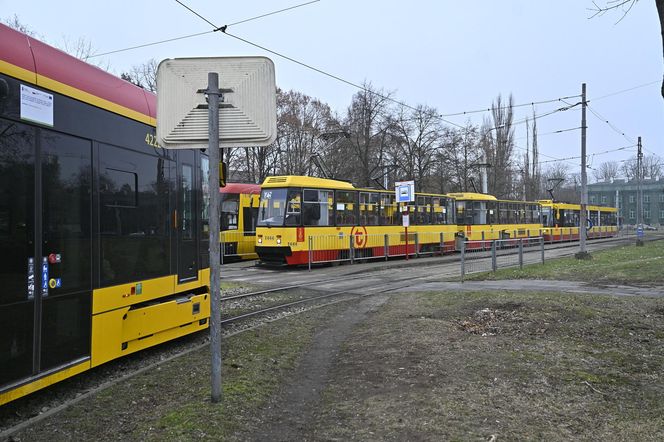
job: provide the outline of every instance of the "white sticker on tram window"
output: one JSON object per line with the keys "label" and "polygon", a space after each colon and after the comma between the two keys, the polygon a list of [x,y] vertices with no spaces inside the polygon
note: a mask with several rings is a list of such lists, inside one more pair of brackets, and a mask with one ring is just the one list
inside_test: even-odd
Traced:
{"label": "white sticker on tram window", "polygon": [[20,118],[26,120],[50,126],[53,126],[53,95],[30,87],[25,85],[21,84],[20,97]]}
{"label": "white sticker on tram window", "polygon": [[337,209],[338,211],[342,211],[345,210],[345,207],[344,203],[337,203]]}

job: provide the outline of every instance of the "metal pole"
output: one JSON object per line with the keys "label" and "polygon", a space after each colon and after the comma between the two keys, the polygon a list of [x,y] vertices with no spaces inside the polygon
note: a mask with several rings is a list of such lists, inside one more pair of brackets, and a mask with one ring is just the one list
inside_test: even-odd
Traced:
{"label": "metal pole", "polygon": [[212,371],[211,401],[215,403],[220,402],[222,390],[221,385],[221,369],[222,365],[221,350],[221,317],[220,256],[219,238],[220,228],[219,165],[220,161],[219,142],[219,100],[218,74],[211,72],[208,76],[208,87],[207,91],[209,115],[209,146],[208,150],[209,162],[210,220],[209,243],[211,312],[210,327],[210,338]]}
{"label": "metal pole", "polygon": [[586,109],[587,105],[586,98],[586,84],[582,83],[582,110],[581,133],[581,193],[579,237],[579,241],[580,249],[577,258],[584,259],[588,257],[586,246],[587,207],[588,196],[587,191],[586,152]]}
{"label": "metal pole", "polygon": [[519,241],[519,266],[521,270],[523,267],[523,238],[520,238]]}
{"label": "metal pole", "polygon": [[495,272],[496,272],[497,268],[497,264],[496,245],[496,240],[493,240],[492,243],[491,251],[492,263],[492,271]]}
{"label": "metal pole", "polygon": [[546,263],[545,262],[545,244],[543,236],[540,241],[541,247],[541,254],[542,264]]}
{"label": "metal pole", "polygon": [[461,241],[461,261],[460,259],[461,265],[461,282],[464,282],[465,270],[465,241]]}
{"label": "metal pole", "polygon": [[638,140],[637,167],[637,223],[636,230],[637,238],[636,245],[642,247],[643,243],[641,235],[643,234],[643,200],[642,189],[643,169],[642,164],[643,154],[642,149],[641,138],[639,135]]}
{"label": "metal pole", "polygon": [[312,236],[309,236],[308,243],[309,247],[308,254],[308,270],[311,271],[312,257],[312,244],[313,240]]}

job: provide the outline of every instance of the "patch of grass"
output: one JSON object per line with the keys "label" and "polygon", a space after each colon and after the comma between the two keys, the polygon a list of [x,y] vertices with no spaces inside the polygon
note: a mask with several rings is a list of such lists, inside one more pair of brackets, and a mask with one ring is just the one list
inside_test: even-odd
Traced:
{"label": "patch of grass", "polygon": [[664,241],[650,241],[639,247],[632,245],[623,246],[596,252],[592,252],[592,260],[579,260],[573,257],[548,260],[543,264],[528,265],[521,269],[501,269],[494,273],[486,273],[467,275],[468,280],[540,279],[561,280],[575,280],[599,284],[638,285],[659,285],[664,284]]}
{"label": "patch of grass", "polygon": [[21,440],[50,440],[55,433],[58,440],[137,440],[170,441],[193,440],[233,440],[235,432],[247,431],[254,423],[257,413],[290,373],[302,353],[309,345],[316,330],[339,309],[348,307],[342,304],[284,319],[225,339],[222,343],[222,399],[220,403],[211,403],[211,355],[208,347],[168,362],[154,369],[111,387],[16,435]]}
{"label": "patch of grass", "polygon": [[324,395],[325,407],[318,415],[315,433],[331,440],[489,440],[493,434],[500,440],[546,439],[551,440],[661,440],[664,436],[664,355],[659,341],[653,338],[664,330],[664,323],[656,312],[664,305],[664,300],[656,298],[618,298],[597,295],[581,296],[556,293],[489,291],[404,294],[394,298],[380,311],[355,332],[339,356],[339,364]]}

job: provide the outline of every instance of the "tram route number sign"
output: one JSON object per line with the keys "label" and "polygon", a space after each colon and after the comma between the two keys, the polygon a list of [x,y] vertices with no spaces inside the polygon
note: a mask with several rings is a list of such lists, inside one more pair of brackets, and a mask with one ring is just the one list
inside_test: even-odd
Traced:
{"label": "tram route number sign", "polygon": [[266,57],[203,57],[166,59],[159,64],[157,74],[157,142],[163,147],[172,149],[209,148],[209,111],[206,93],[209,73],[217,73],[219,77],[219,88],[221,92],[219,103],[219,147],[253,147],[270,145],[276,138],[276,94],[275,71],[273,61]]}
{"label": "tram route number sign", "polygon": [[414,189],[415,185],[414,181],[409,181],[395,182],[395,193],[397,202],[411,202],[415,201],[415,193]]}

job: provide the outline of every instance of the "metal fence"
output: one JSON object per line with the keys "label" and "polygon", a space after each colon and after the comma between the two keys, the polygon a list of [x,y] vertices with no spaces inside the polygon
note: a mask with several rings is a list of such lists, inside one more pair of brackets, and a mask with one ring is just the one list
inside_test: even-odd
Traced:
{"label": "metal fence", "polygon": [[461,280],[463,281],[466,275],[472,273],[494,271],[500,268],[513,267],[518,266],[522,269],[523,265],[539,262],[544,263],[545,257],[545,242],[543,237],[510,239],[487,241],[460,241],[461,262]]}
{"label": "metal fence", "polygon": [[437,255],[454,251],[454,233],[446,232],[420,232],[408,233],[407,239],[404,232],[385,234],[349,235],[341,233],[337,235],[317,235],[308,237],[308,263],[310,269],[312,264],[339,262],[353,262],[373,259],[387,259],[393,257],[413,257]]}

